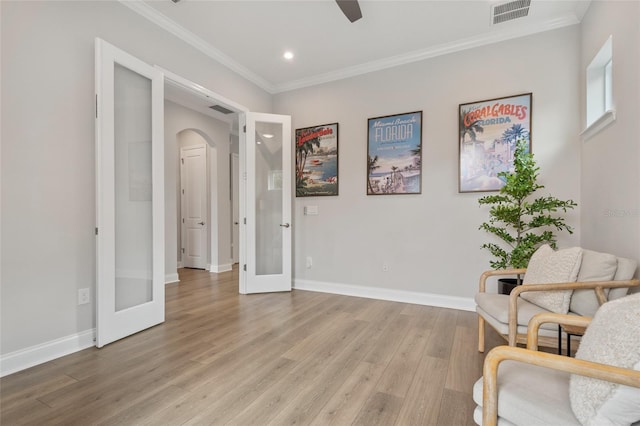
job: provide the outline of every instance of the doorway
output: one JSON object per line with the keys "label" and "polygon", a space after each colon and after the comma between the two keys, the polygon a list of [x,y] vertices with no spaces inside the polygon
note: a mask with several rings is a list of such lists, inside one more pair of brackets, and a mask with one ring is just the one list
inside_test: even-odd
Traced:
{"label": "doorway", "polygon": [[[166,283],[178,281],[177,269],[181,267],[194,267],[217,273],[230,270],[233,263],[231,256],[231,238],[232,232],[229,155],[238,146],[231,143],[231,136],[237,126],[237,114],[223,114],[209,108],[214,102],[209,98],[203,100],[181,87],[176,87],[167,78],[165,86],[165,150],[167,157],[165,162],[166,190],[166,266]],[[198,186],[205,193],[192,198],[181,192],[189,190],[183,183],[198,178]],[[187,176],[183,167],[199,161],[197,151],[207,153],[203,171],[202,164],[194,169],[194,175]],[[201,146],[200,150],[191,150],[196,146]],[[187,146],[190,154],[185,157]]]}

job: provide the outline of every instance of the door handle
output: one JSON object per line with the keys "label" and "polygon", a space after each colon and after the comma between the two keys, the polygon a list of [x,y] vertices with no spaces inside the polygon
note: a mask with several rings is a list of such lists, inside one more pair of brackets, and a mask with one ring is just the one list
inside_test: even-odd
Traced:
{"label": "door handle", "polygon": [[203,225],[204,227],[205,223],[206,222],[198,222],[199,225]]}
{"label": "door handle", "polygon": [[290,224],[288,223],[284,223],[286,224],[280,224],[280,227],[289,228],[290,226]]}

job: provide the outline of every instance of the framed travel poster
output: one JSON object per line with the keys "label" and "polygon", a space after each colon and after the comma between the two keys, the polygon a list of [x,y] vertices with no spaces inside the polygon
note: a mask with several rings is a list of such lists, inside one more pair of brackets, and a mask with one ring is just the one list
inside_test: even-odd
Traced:
{"label": "framed travel poster", "polygon": [[321,196],[338,196],[338,123],[334,123],[303,128],[295,130],[296,172],[296,197]]}
{"label": "framed travel poster", "polygon": [[368,119],[368,148],[367,171],[367,195],[414,194],[421,194],[421,168],[422,154],[421,150],[422,128],[422,111],[372,118]]}
{"label": "framed travel poster", "polygon": [[502,172],[512,172],[514,168],[513,157],[517,141],[523,138],[528,144],[531,152],[531,117],[532,93],[518,95],[464,104],[459,104],[459,192],[476,192],[499,191],[505,184],[504,178],[497,175]]}

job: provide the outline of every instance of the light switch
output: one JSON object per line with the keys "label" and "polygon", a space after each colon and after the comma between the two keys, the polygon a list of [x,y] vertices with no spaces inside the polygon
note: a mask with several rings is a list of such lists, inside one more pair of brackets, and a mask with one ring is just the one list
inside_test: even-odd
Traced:
{"label": "light switch", "polygon": [[304,209],[304,214],[307,215],[318,215],[318,206],[305,206]]}

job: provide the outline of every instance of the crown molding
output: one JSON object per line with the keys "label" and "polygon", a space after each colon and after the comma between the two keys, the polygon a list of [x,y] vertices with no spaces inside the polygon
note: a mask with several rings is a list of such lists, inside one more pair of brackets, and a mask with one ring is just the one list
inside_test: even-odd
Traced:
{"label": "crown molding", "polygon": [[217,62],[218,62],[261,88],[271,94],[275,93],[275,86],[266,80],[251,71],[208,43],[204,40],[161,13],[141,0],[132,1],[124,0],[119,0],[121,4],[125,6],[172,34]]}
{"label": "crown molding", "polygon": [[336,81],[444,55],[539,33],[578,24],[580,20],[576,15],[572,13],[537,24],[511,26],[504,29],[423,49],[341,69],[309,77],[278,84],[274,84],[254,73],[199,37],[140,0],[133,1],[119,0],[120,3],[176,36],[185,42],[271,94],[275,94]]}
{"label": "crown molding", "polygon": [[546,21],[541,24],[514,27],[509,29],[493,32],[484,35],[467,38],[407,53],[345,68],[318,75],[281,84],[275,85],[275,93],[279,93],[321,84],[357,76],[444,55],[534,34],[579,24],[580,20],[573,14],[569,13],[564,16]]}

